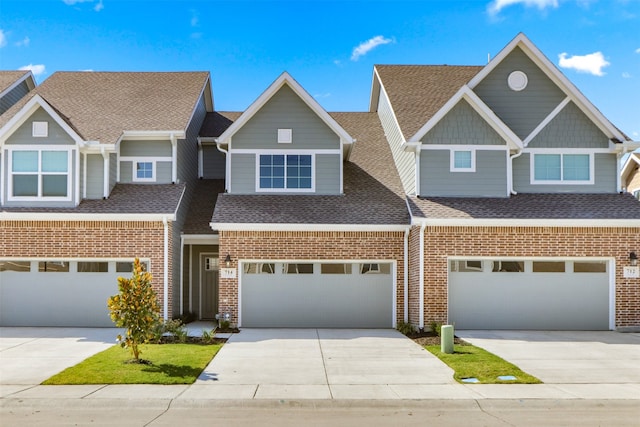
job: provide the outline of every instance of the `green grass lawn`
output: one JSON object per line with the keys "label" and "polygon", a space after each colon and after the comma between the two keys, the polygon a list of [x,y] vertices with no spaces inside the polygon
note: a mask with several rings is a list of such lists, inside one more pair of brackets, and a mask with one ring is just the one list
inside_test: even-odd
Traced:
{"label": "green grass lawn", "polygon": [[[430,345],[424,347],[429,351],[440,359],[455,371],[454,379],[459,382],[464,378],[477,378],[481,384],[499,384],[504,383],[533,384],[542,383],[538,379],[522,371],[516,366],[481,348],[470,345],[454,345],[454,354],[448,354],[442,353],[440,345]],[[503,381],[498,379],[498,376],[506,376],[508,375],[515,376],[516,380]]]}
{"label": "green grass lawn", "polygon": [[61,372],[42,383],[47,385],[90,384],[192,384],[219,350],[222,344],[209,345],[189,344],[148,344],[142,346],[140,358],[151,362],[151,364],[126,363],[133,358],[129,350],[116,345],[87,359],[80,363]]}

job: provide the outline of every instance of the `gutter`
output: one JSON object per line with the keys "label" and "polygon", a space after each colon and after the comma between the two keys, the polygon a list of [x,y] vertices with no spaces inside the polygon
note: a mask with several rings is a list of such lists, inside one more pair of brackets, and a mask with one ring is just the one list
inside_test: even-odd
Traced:
{"label": "gutter", "polygon": [[225,155],[225,160],[226,164],[225,171],[225,190],[227,193],[231,191],[230,190],[228,186],[230,185],[230,165],[229,154],[228,150],[224,150],[221,146],[221,144],[218,140],[217,137],[215,140],[216,144],[216,148]]}

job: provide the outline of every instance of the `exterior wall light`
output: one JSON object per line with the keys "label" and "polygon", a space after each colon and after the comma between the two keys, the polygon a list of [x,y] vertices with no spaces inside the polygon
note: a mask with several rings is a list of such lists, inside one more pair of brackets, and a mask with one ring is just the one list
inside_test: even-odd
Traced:
{"label": "exterior wall light", "polygon": [[637,266],[638,264],[638,258],[635,252],[631,252],[629,253],[629,257],[630,265],[633,266]]}
{"label": "exterior wall light", "polygon": [[225,258],[225,264],[226,268],[229,268],[231,264],[231,258],[229,253],[228,252]]}

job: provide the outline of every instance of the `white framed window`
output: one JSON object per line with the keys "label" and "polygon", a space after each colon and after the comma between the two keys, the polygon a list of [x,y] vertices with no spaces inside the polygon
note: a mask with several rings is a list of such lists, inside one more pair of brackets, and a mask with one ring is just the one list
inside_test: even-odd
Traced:
{"label": "white framed window", "polygon": [[32,136],[35,137],[48,137],[48,122],[42,121],[34,121],[32,124]]}
{"label": "white framed window", "polygon": [[288,144],[292,143],[292,129],[278,129],[277,134],[277,142],[280,143]]}
{"label": "white framed window", "polygon": [[284,263],[282,270],[283,274],[314,274],[314,263]]}
{"label": "white framed window", "polygon": [[156,180],[156,165],[155,161],[147,160],[137,160],[132,162],[133,168],[132,181],[137,182],[152,182]]}
{"label": "white framed window", "polygon": [[640,189],[636,190],[632,193],[636,199],[640,200]]}
{"label": "white framed window", "polygon": [[530,156],[531,184],[570,184],[574,185],[587,184],[594,184],[594,157],[593,153],[551,153],[543,152],[541,153],[532,153]]}
{"label": "white framed window", "polygon": [[219,258],[217,257],[205,257],[205,271],[215,271],[219,269]]}
{"label": "white framed window", "polygon": [[8,150],[9,166],[8,182],[9,192],[8,201],[17,201],[21,200],[28,201],[44,200],[55,201],[71,201],[71,149],[64,149],[46,148],[33,146],[28,149],[14,149]]}
{"label": "white framed window", "polygon": [[315,156],[312,154],[257,154],[256,159],[256,191],[267,191],[271,192],[286,191],[307,192],[314,191],[314,183]]}
{"label": "white framed window", "polygon": [[476,154],[475,150],[458,150],[452,149],[450,152],[450,172],[476,172]]}

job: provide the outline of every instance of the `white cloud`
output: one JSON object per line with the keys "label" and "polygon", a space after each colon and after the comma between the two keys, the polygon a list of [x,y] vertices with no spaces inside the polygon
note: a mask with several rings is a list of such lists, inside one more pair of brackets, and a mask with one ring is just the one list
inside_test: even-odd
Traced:
{"label": "white cloud", "polygon": [[41,64],[28,64],[30,65],[23,66],[18,69],[21,70],[29,70],[35,75],[33,76],[38,76],[44,73],[45,71],[45,65]]}
{"label": "white cloud", "polygon": [[635,50],[635,54],[636,53],[640,54],[640,48],[639,48]]}
{"label": "white cloud", "polygon": [[315,94],[313,97],[317,99],[327,98],[331,96],[331,93],[322,93],[320,94]]}
{"label": "white cloud", "polygon": [[392,43],[392,40],[386,38],[381,35],[378,35],[364,42],[363,42],[353,49],[351,57],[351,61],[356,61],[362,56],[366,55],[370,51],[378,46],[386,44]]}
{"label": "white cloud", "polygon": [[196,10],[191,9],[190,11],[191,15],[190,24],[192,27],[197,27],[199,24],[199,16]]}
{"label": "white cloud", "polygon": [[1,28],[0,31],[0,48],[6,46],[7,42],[6,36],[3,30]]}
{"label": "white cloud", "polygon": [[27,35],[24,39],[15,43],[16,46],[29,46],[30,42],[30,39]]}
{"label": "white cloud", "polygon": [[490,15],[497,15],[503,8],[514,5],[518,4],[522,4],[526,7],[536,7],[541,10],[543,10],[549,7],[558,8],[558,0],[494,0],[487,6],[487,10]]}
{"label": "white cloud", "polygon": [[95,1],[93,0],[62,0],[65,4],[70,5],[74,5],[78,3],[91,2]]}
{"label": "white cloud", "polygon": [[602,53],[600,51],[581,56],[577,55],[567,57],[567,53],[562,52],[559,56],[559,66],[563,68],[573,69],[578,72],[587,73],[598,76],[603,76],[605,73],[601,70],[611,64],[607,61],[606,61]]}
{"label": "white cloud", "polygon": [[104,5],[102,0],[98,0],[100,1],[95,5],[94,10],[94,11],[99,12],[104,9]]}
{"label": "white cloud", "polygon": [[630,73],[626,72],[623,72],[622,75],[623,78],[630,78],[632,77]]}

